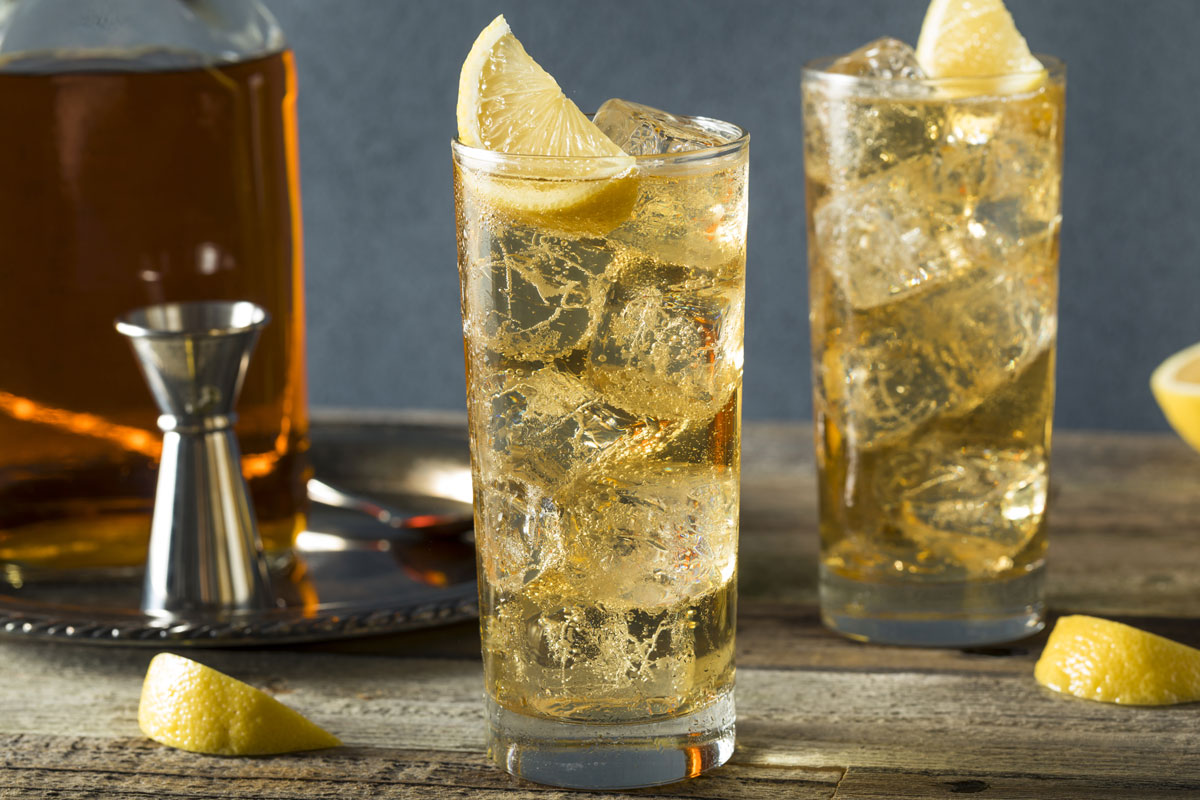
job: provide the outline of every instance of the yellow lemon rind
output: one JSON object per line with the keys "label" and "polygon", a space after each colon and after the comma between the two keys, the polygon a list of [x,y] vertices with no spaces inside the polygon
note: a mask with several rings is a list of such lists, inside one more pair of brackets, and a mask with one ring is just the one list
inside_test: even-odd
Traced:
{"label": "yellow lemon rind", "polygon": [[1048,77],[1046,68],[1032,53],[1002,0],[932,0],[927,10],[917,43],[916,56],[927,76],[938,81],[936,85],[938,95],[946,97],[993,96],[1032,92],[1044,85]]}
{"label": "yellow lemon rind", "polygon": [[[479,34],[462,67],[457,111],[460,143],[475,152],[459,150],[460,176],[464,186],[496,213],[517,222],[572,233],[605,234],[629,218],[638,195],[635,159],[622,151],[563,94],[556,81],[527,54],[501,14]],[[484,112],[491,92],[505,100],[490,112]],[[505,81],[506,77],[523,90],[515,93]]]}
{"label": "yellow lemon rind", "polygon": [[627,157],[618,145],[606,136],[562,91],[557,81],[532,58],[512,33],[504,17],[500,15],[480,33],[464,61],[459,80],[459,91],[456,112],[460,142],[465,145],[513,154],[556,156],[590,156]]}
{"label": "yellow lemon rind", "polygon": [[159,743],[189,752],[226,756],[258,756],[335,747],[341,744],[339,739],[260,690],[192,660],[168,653],[161,653],[152,658],[143,686],[138,712],[139,727],[146,736]]}
{"label": "yellow lemon rind", "polygon": [[1150,388],[1155,399],[1171,427],[1194,449],[1200,452],[1200,384],[1178,380],[1179,373],[1188,365],[1200,359],[1200,342],[1167,358],[1151,373]]}
{"label": "yellow lemon rind", "polygon": [[1084,615],[1071,615],[1059,619],[1035,667],[1035,680],[1050,689],[1085,699],[1119,704],[1153,706],[1200,701],[1200,651],[1177,642],[1121,623]]}
{"label": "yellow lemon rind", "polygon": [[510,28],[502,13],[483,29],[473,44],[461,68],[456,113],[459,140],[464,144],[474,147],[482,147],[479,122],[477,114],[480,91],[480,76],[483,72],[485,59],[490,59],[497,42],[503,37],[511,34]]}
{"label": "yellow lemon rind", "polygon": [[486,206],[486,211],[497,214],[517,224],[576,234],[602,236],[612,231],[630,218],[639,193],[638,180],[630,173],[612,178],[583,181],[558,181],[488,175],[461,169],[460,179],[472,198]]}

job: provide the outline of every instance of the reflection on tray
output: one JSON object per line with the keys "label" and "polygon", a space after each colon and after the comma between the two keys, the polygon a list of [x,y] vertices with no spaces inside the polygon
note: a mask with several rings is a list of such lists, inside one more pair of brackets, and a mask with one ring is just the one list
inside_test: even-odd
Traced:
{"label": "reflection on tray", "polygon": [[[469,531],[454,537],[435,538],[386,526],[360,512],[313,506],[308,529],[298,538],[293,561],[273,575],[274,589],[285,605],[267,612],[238,614],[219,619],[156,620],[140,613],[141,573],[134,569],[81,581],[80,575],[21,575],[22,580],[0,581],[0,634],[96,643],[196,646],[256,645],[319,640],[393,632],[465,620],[477,615],[474,550]],[[314,424],[312,459],[317,472],[351,493],[373,498],[406,515],[470,515],[470,479],[466,426],[457,422],[357,421],[353,413]]]}

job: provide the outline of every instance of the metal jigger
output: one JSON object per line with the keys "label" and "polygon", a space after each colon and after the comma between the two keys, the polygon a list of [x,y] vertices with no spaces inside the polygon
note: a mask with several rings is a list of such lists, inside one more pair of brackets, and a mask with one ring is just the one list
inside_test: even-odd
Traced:
{"label": "metal jigger", "polygon": [[116,329],[128,338],[162,415],[157,420],[164,437],[141,605],[143,612],[157,616],[220,615],[227,612],[274,608],[275,604],[246,485],[241,472],[239,445],[232,427],[236,418],[233,410],[254,345],[269,316],[265,310],[250,302],[213,301],[155,305],[129,312],[116,321]]}

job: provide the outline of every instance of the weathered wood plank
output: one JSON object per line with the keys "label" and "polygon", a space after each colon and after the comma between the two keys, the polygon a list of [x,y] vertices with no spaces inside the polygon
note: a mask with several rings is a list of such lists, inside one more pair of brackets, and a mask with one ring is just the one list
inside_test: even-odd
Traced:
{"label": "weathered wood plank", "polygon": [[[838,800],[926,800],[930,798],[945,798],[952,795],[978,795],[982,798],[1003,798],[1007,800],[1080,800],[1087,797],[1108,800],[1155,800],[1165,798],[1173,800],[1200,795],[1200,782],[1176,780],[1172,775],[1161,775],[1150,779],[1124,778],[1101,780],[1086,778],[1047,777],[1027,774],[1005,774],[950,772],[898,772],[887,770],[851,768],[840,783],[834,796]],[[1087,754],[1080,754],[1080,759],[1086,759]]]}
{"label": "weathered wood plank", "polygon": [[[815,607],[816,513],[811,443],[805,426],[750,425],[745,442],[738,691],[739,745],[731,764],[697,780],[629,796],[719,798],[920,798],[967,794],[1003,797],[1177,797],[1200,793],[1200,704],[1161,709],[1107,706],[1054,695],[1034,683],[1031,670],[1045,635],[1006,647],[973,651],[890,648],[852,643],[821,628]],[[187,653],[269,691],[344,738],[346,748],[265,759],[213,759],[163,748],[140,737],[135,721],[137,698],[151,651],[0,641],[0,797],[173,797],[189,798],[464,797],[512,800],[587,797],[519,782],[487,765],[483,752],[482,682],[476,627],[469,623],[440,630],[319,646]],[[1052,609],[1111,615],[1190,644],[1200,645],[1200,458],[1169,436],[1059,433],[1056,437],[1052,500],[1049,594]]]}
{"label": "weathered wood plank", "polygon": [[[269,800],[304,797],[357,798],[422,796],[474,789],[472,796],[516,798],[528,796],[548,800],[567,794],[515,779],[490,765],[482,752],[458,753],[383,748],[342,748],[318,752],[250,759],[211,758],[165,748],[143,739],[28,736],[0,737],[0,749],[11,753],[0,765],[0,787],[79,792],[98,785],[117,796],[142,791],[149,784],[164,796],[254,797]],[[843,770],[734,765],[673,787],[640,790],[631,794],[640,797],[728,798],[732,800],[782,800],[786,798],[830,798]],[[612,798],[612,793],[570,793],[571,797]]]}
{"label": "weathered wood plank", "polygon": [[[815,768],[874,767],[878,768],[993,771],[1010,764],[1035,774],[1084,777],[1170,774],[1180,780],[1200,780],[1200,760],[1179,764],[1180,754],[1197,753],[1200,705],[1154,709],[1111,706],[1054,695],[1035,684],[1029,671],[1005,673],[774,669],[741,669],[738,680],[739,764]],[[204,654],[204,661],[267,688],[341,737],[349,747],[479,752],[484,748],[480,666],[474,662],[310,654],[303,659],[257,652],[224,651]],[[146,653],[112,650],[104,669],[95,669],[84,651],[57,652],[31,647],[8,653],[4,662],[9,679],[0,690],[0,733],[136,738],[135,710]],[[1091,752],[1085,766],[1063,758],[1062,753]]]}
{"label": "weathered wood plank", "polygon": [[[805,610],[786,604],[760,602],[743,603],[738,620],[738,665],[743,668],[861,670],[867,672],[925,671],[930,672],[993,673],[1031,675],[1034,664],[1058,615],[1049,615],[1047,630],[1039,635],[1009,644],[969,649],[944,649],[893,647],[853,642],[824,628],[815,609]],[[1109,618],[1200,648],[1200,622],[1193,618],[1122,615]]]}
{"label": "weathered wood plank", "polygon": [[[902,673],[881,674],[753,671],[739,686],[739,754],[743,763],[787,763],[803,766],[838,765],[908,771],[933,770],[947,771],[1010,772],[1044,776],[1114,778],[1169,776],[1182,781],[1200,780],[1200,766],[1193,757],[1200,743],[1200,705],[1153,709],[1112,706],[1060,696],[1039,687],[1029,675],[953,675]],[[784,683],[796,682],[789,693]]]}

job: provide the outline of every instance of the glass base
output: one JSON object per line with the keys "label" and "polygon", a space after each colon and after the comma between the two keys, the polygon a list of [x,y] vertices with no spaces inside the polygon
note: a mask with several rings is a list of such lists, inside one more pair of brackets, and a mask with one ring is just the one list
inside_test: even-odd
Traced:
{"label": "glass base", "polygon": [[667,784],[695,776],[725,763],[733,753],[735,738],[735,710],[732,689],[706,708],[685,716],[642,723],[594,724],[557,721],[522,715],[505,709],[487,697],[489,728],[488,754],[496,765],[514,775],[534,782],[560,787],[590,789],[624,789]]}
{"label": "glass base", "polygon": [[826,626],[852,639],[885,644],[940,647],[968,647],[1010,642],[1036,633],[1044,627],[1043,566],[1039,564],[1027,572],[1010,579],[931,583],[927,582],[891,583],[857,581],[843,577],[822,565],[820,569],[820,601],[822,620]]}

